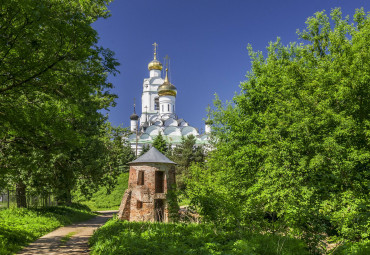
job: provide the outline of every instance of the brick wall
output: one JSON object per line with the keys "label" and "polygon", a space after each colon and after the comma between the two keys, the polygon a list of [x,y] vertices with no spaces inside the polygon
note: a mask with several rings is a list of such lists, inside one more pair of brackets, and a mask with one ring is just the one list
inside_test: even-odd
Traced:
{"label": "brick wall", "polygon": [[[171,188],[175,182],[175,170],[173,164],[149,163],[139,163],[130,165],[129,182],[128,189],[125,194],[129,191],[130,193],[130,199],[126,199],[124,203],[125,195],[123,198],[119,213],[119,218],[124,220],[137,221],[154,221],[158,219],[158,215],[163,211],[163,221],[168,223],[168,206],[166,200],[166,195],[168,188]],[[163,193],[156,193],[155,190],[156,185],[155,172],[158,171],[164,171],[163,182]],[[155,199],[163,199],[163,208],[155,209]],[[144,171],[144,185],[138,185],[138,180],[140,171]],[[156,203],[161,205],[162,203]]]}

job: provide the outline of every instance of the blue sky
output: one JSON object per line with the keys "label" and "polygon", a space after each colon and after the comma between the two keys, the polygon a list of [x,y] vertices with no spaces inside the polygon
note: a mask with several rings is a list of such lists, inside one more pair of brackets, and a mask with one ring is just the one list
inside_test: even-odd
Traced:
{"label": "blue sky", "polygon": [[206,107],[213,102],[214,94],[217,93],[223,101],[232,99],[233,95],[240,91],[239,84],[246,79],[245,74],[251,68],[250,61],[246,48],[249,43],[255,50],[264,51],[270,41],[275,41],[277,37],[281,38],[283,45],[298,39],[296,31],[304,28],[306,19],[318,11],[326,10],[328,14],[333,7],[341,7],[343,14],[353,16],[356,8],[364,7],[366,13],[370,11],[370,1],[366,0],[257,0],[115,0],[109,7],[111,14],[111,18],[99,20],[92,25],[98,32],[100,38],[99,44],[114,51],[118,60],[121,64],[118,68],[120,72],[116,77],[108,77],[115,87],[112,92],[118,95],[117,106],[109,111],[109,119],[115,125],[129,126],[129,117],[133,110],[133,97],[141,105],[142,80],[150,75],[146,65],[153,59],[153,43],[158,42],[158,58],[163,64],[163,58],[168,54],[170,58],[170,80],[177,88],[178,92],[176,100],[176,113],[201,131],[204,126],[204,119],[206,115]]}

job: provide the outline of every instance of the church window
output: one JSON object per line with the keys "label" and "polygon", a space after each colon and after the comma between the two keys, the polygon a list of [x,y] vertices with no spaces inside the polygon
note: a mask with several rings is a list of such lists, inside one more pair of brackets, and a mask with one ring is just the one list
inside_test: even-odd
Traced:
{"label": "church window", "polygon": [[138,180],[137,185],[144,185],[144,171],[139,171],[138,176]]}
{"label": "church window", "polygon": [[159,110],[159,99],[157,96],[154,100],[154,104],[155,102],[154,106],[155,110]]}
{"label": "church window", "polygon": [[168,111],[170,111],[170,105],[168,103]]}

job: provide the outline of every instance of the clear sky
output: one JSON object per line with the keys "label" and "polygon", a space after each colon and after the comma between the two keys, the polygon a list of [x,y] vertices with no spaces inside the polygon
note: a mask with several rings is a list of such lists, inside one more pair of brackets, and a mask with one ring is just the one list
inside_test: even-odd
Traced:
{"label": "clear sky", "polygon": [[[133,111],[133,98],[136,98],[137,105],[141,106],[142,79],[149,77],[147,65],[153,58],[153,43],[158,42],[158,59],[163,63],[164,56],[169,55],[170,59],[170,81],[177,87],[176,112],[179,117],[184,119],[201,131],[204,127],[204,119],[206,115],[206,107],[213,102],[214,94],[217,93],[223,101],[232,99],[234,93],[240,91],[239,84],[246,79],[245,74],[251,68],[250,61],[246,48],[249,43],[255,50],[264,51],[270,41],[275,41],[278,36],[282,39],[283,44],[298,40],[295,30],[304,28],[306,19],[318,11],[326,10],[329,15],[331,9],[335,7],[341,7],[343,14],[352,16],[357,8],[364,7],[366,13],[370,11],[370,0],[205,0],[115,0],[109,7],[112,16],[107,19],[101,19],[94,23],[93,27],[97,30],[100,38],[99,44],[114,51],[118,60],[121,64],[118,68],[120,72],[116,77],[108,77],[115,87],[112,92],[118,95],[117,106],[109,111],[109,119],[115,125],[129,126],[129,117]],[[137,113],[140,113],[141,107],[137,107]]]}

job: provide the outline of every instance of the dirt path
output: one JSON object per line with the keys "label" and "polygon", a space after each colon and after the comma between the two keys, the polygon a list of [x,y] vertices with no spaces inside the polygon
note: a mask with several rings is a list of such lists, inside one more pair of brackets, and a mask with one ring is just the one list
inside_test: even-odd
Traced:
{"label": "dirt path", "polygon": [[72,225],[60,228],[40,238],[36,241],[32,243],[17,254],[26,255],[44,254],[53,255],[67,254],[70,255],[85,254],[89,254],[88,239],[92,235],[94,230],[101,226],[109,219],[113,216],[113,214],[119,211],[101,211],[98,216],[87,221],[82,222]]}

